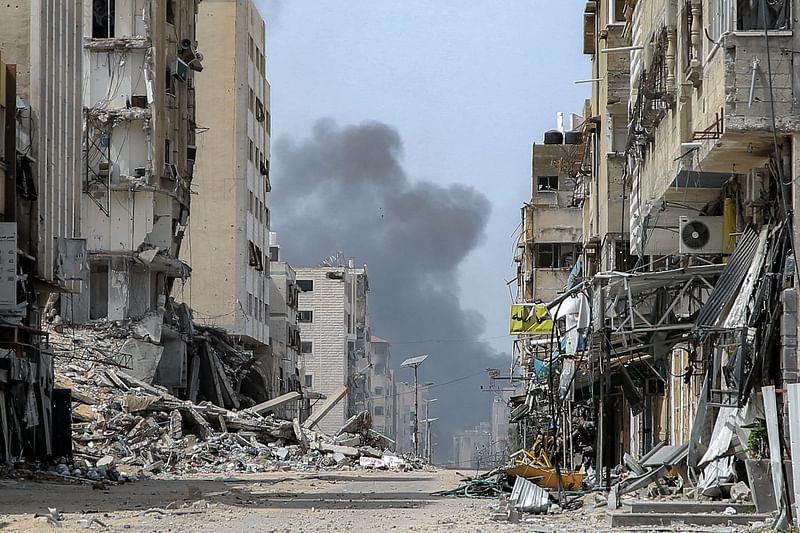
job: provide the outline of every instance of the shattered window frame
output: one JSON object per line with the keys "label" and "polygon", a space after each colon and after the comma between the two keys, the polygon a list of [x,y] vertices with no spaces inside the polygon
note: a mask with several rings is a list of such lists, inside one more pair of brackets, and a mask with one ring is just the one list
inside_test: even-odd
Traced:
{"label": "shattered window frame", "polygon": [[537,192],[542,192],[559,191],[559,177],[556,175],[545,175],[541,176],[537,176]]}
{"label": "shattered window frame", "polygon": [[300,292],[314,292],[314,279],[296,279],[295,284],[299,288]]}

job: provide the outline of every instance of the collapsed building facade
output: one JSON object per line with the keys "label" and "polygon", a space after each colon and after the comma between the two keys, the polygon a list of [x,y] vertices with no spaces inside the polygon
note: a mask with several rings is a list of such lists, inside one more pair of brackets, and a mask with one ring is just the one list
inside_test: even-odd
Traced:
{"label": "collapsed building facade", "polygon": [[[608,488],[615,466],[667,445],[672,461],[685,460],[693,483],[701,490],[734,479],[735,462],[748,466],[748,483],[755,483],[769,456],[766,478],[774,495],[771,507],[788,510],[792,491],[785,470],[800,464],[793,441],[800,440],[797,405],[790,400],[798,393],[796,228],[791,217],[798,201],[796,179],[799,169],[795,53],[798,37],[790,15],[799,9],[791,0],[766,2],[699,0],[587,1],[583,14],[584,52],[592,58],[592,96],[585,107],[579,142],[585,145],[583,160],[574,167],[577,194],[582,210],[581,258],[553,299],[540,298],[547,312],[536,311],[536,296],[525,287],[535,264],[519,269],[518,307],[512,312],[512,331],[518,333],[519,362],[530,385],[514,412],[528,447],[537,433],[552,434],[563,450],[562,461],[593,466]],[[753,442],[766,427],[761,448]],[[625,491],[643,486],[632,482]]]}

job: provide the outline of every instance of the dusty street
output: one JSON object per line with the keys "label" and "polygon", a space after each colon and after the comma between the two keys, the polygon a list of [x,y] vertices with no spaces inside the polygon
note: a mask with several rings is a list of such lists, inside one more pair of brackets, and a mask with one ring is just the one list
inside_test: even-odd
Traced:
{"label": "dusty street", "polygon": [[57,508],[63,521],[62,531],[86,531],[88,525],[93,530],[145,532],[216,531],[491,531],[595,531],[602,526],[602,511],[580,511],[567,515],[543,517],[526,517],[517,525],[492,520],[495,513],[490,506],[498,500],[444,498],[431,496],[431,492],[456,486],[459,477],[452,471],[441,470],[437,472],[418,472],[398,473],[382,472],[282,473],[247,475],[234,478],[155,479],[114,487],[107,491],[93,490],[91,486],[38,483],[30,481],[0,481],[0,529],[7,531],[56,531],[46,518],[33,516],[47,511],[48,506]]}

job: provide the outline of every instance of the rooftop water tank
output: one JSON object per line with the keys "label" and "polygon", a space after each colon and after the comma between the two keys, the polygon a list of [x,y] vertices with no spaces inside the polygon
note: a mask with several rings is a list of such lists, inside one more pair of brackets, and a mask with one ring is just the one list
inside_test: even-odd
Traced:
{"label": "rooftop water tank", "polygon": [[562,132],[558,130],[547,130],[544,135],[544,144],[563,144],[564,136]]}
{"label": "rooftop water tank", "polygon": [[580,144],[582,140],[582,132],[578,131],[567,131],[564,135],[564,144]]}

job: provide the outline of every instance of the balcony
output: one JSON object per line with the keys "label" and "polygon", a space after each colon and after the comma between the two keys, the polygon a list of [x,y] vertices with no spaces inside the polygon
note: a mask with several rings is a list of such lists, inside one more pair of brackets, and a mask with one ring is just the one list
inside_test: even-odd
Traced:
{"label": "balcony", "polygon": [[772,77],[771,88],[768,72],[767,53],[763,31],[730,32],[721,37],[718,47],[712,49],[703,68],[705,97],[704,106],[698,104],[692,118],[695,125],[692,141],[702,143],[702,148],[698,154],[703,170],[714,172],[730,172],[732,168],[745,169],[761,165],[773,149],[772,126],[772,108],[774,104],[776,131],[780,134],[796,131],[800,125],[794,105],[792,82],[793,71],[792,30],[784,31],[771,31],[769,36]]}

